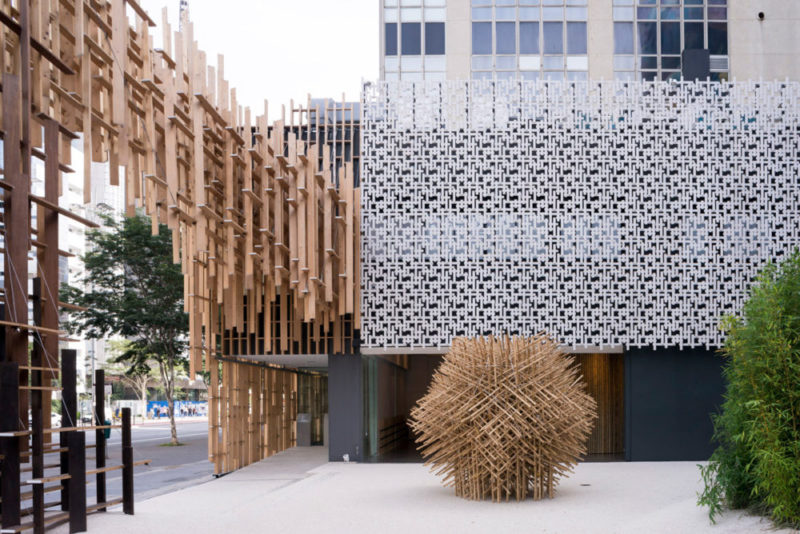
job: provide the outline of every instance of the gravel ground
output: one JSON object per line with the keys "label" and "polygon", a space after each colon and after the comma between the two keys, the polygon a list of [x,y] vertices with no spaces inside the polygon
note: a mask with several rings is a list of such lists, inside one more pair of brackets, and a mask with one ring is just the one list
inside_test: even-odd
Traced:
{"label": "gravel ground", "polygon": [[451,489],[442,487],[438,478],[420,464],[358,464],[328,463],[326,451],[320,447],[292,449],[219,479],[136,503],[136,516],[125,516],[118,510],[90,516],[89,532],[140,533],[210,532],[363,533],[398,533],[433,532],[474,533],[533,532],[558,533],[723,533],[792,532],[774,529],[768,520],[738,512],[727,512],[712,526],[705,510],[696,506],[696,493],[700,487],[698,468],[693,462],[628,463],[580,463],[573,476],[561,483],[553,500],[498,503],[468,501],[455,497]]}

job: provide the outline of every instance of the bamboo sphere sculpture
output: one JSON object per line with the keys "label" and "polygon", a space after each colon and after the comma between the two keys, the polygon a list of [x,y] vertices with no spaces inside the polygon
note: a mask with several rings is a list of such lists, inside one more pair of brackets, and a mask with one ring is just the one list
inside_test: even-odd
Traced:
{"label": "bamboo sphere sculpture", "polygon": [[501,500],[552,497],[559,479],[570,473],[581,456],[586,454],[586,445],[596,414],[596,403],[586,390],[585,383],[573,359],[561,350],[556,342],[545,335],[541,334],[532,337],[474,338],[457,338],[434,375],[428,392],[411,412],[410,427],[417,435],[419,449],[433,472],[444,475],[444,486],[454,486],[456,496],[479,501],[488,497],[496,502]]}

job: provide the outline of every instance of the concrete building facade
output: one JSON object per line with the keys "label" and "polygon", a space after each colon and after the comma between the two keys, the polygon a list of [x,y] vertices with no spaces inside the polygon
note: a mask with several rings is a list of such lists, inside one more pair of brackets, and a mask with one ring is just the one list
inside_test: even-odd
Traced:
{"label": "concrete building facade", "polygon": [[636,460],[703,460],[713,451],[710,413],[718,408],[725,387],[721,372],[719,317],[742,308],[752,278],[768,259],[776,261],[800,242],[792,217],[798,217],[796,130],[800,73],[800,3],[775,0],[380,0],[380,83],[364,85],[361,125],[362,251],[362,325],[354,354],[329,357],[330,460],[389,460],[410,450],[404,422],[454,337],[507,333],[529,335],[546,329],[573,352],[599,405],[600,416],[588,450],[599,458]]}
{"label": "concrete building facade", "polygon": [[710,55],[710,79],[800,80],[800,62],[796,53],[800,45],[800,35],[796,30],[800,17],[800,3],[779,0],[382,0],[380,42],[380,76],[386,80],[547,79],[585,80],[678,79],[681,71],[681,53],[687,49],[706,49]]}

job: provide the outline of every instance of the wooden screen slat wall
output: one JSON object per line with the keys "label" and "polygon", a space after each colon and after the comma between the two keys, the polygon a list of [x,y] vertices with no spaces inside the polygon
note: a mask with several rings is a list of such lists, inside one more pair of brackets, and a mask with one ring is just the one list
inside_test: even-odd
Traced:
{"label": "wooden screen slat wall", "polygon": [[[0,0],[0,39],[3,43],[0,126],[6,145],[2,175],[5,264],[5,312],[12,325],[5,329],[9,360],[27,363],[29,332],[44,332],[44,348],[51,356],[42,363],[57,370],[58,318],[57,301],[50,299],[40,325],[30,325],[27,296],[17,286],[28,278],[28,256],[32,246],[38,249],[39,275],[50,293],[58,295],[58,256],[72,255],[58,249],[58,213],[89,225],[94,224],[62,208],[54,209],[63,188],[59,173],[72,171],[71,141],[82,134],[84,202],[91,202],[93,162],[107,164],[110,184],[124,186],[126,215],[142,211],[151,217],[154,233],[164,223],[173,240],[173,258],[184,274],[184,309],[189,315],[190,374],[204,370],[210,373],[209,453],[217,474],[237,468],[294,444],[294,405],[275,404],[275,394],[296,403],[296,375],[275,370],[255,370],[230,360],[220,365],[218,359],[229,355],[333,353],[352,351],[351,340],[359,326],[359,194],[356,149],[358,107],[344,102],[312,101],[268,112],[242,106],[225,76],[222,55],[210,66],[187,15],[177,32],[171,28],[164,10],[160,29],[135,0]],[[31,157],[45,160],[45,198],[31,195]],[[36,203],[37,227],[32,238],[30,201]],[[49,392],[43,395],[45,426],[49,424]],[[253,401],[271,399],[261,412],[252,409]],[[163,46],[154,49],[152,36],[159,30]],[[23,398],[20,413],[26,421],[27,398]],[[43,144],[45,128],[51,133]]]}
{"label": "wooden screen slat wall", "polygon": [[294,446],[296,442],[296,427],[298,375],[293,372],[251,364],[222,361],[221,365],[219,395],[209,398],[209,460],[215,463],[215,474],[230,472]]}
{"label": "wooden screen slat wall", "polygon": [[624,365],[623,354],[576,354],[575,359],[586,381],[588,392],[593,396],[597,403],[598,418],[595,422],[594,428],[589,438],[588,451],[589,455],[600,454],[622,454],[624,450]]}

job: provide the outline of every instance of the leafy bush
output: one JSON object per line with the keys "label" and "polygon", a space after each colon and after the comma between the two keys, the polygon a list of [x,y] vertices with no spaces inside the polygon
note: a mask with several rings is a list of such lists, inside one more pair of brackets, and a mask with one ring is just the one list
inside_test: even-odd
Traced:
{"label": "leafy bush", "polygon": [[728,358],[723,372],[728,384],[720,415],[712,415],[718,447],[713,454],[708,465],[700,468],[705,487],[697,502],[708,507],[712,522],[723,506],[734,508],[750,508],[769,515],[778,523],[800,525],[800,251],[796,250],[779,266],[769,263],[758,276],[740,317],[728,316],[723,319],[722,327],[728,334],[722,353]]}

